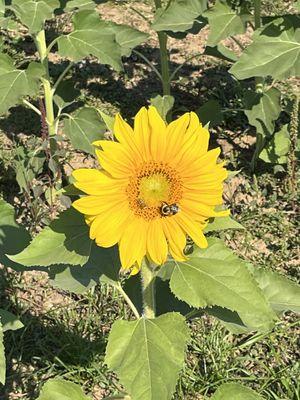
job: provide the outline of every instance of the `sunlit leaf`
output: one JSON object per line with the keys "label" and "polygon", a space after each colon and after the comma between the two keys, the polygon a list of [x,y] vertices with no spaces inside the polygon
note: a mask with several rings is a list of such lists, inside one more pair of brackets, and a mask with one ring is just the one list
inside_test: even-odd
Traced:
{"label": "sunlit leaf", "polygon": [[98,110],[105,125],[108,130],[108,131],[113,132],[114,129],[115,117],[113,117],[107,114],[100,110]]}
{"label": "sunlit leaf", "polygon": [[153,319],[148,319],[142,318],[136,321],[129,322],[122,320],[116,321],[113,325],[109,338],[107,347],[105,360],[109,367],[116,372],[121,382],[133,400],[147,400],[162,399],[167,400],[171,398],[176,386],[177,379],[179,371],[183,367],[185,350],[189,337],[189,333],[183,317],[179,314],[175,313],[168,313]]}
{"label": "sunlit leaf", "polygon": [[37,400],[91,400],[91,398],[85,395],[84,395],[83,391],[80,386],[72,382],[61,379],[49,379],[44,385],[41,391],[40,395]]}
{"label": "sunlit leaf", "polygon": [[103,139],[103,135],[106,131],[105,126],[97,110],[93,108],[89,107],[85,107],[78,110],[72,115],[68,115],[68,118],[64,119],[63,131],[70,140],[72,145],[75,149],[84,151],[91,154],[95,154],[94,149],[92,143],[97,140]]}
{"label": "sunlit leaf", "polygon": [[237,312],[235,312],[228,310],[228,309],[216,306],[212,306],[214,307],[208,307],[204,309],[205,313],[206,313],[214,317],[228,330],[232,333],[235,334],[239,334],[249,332],[251,332],[251,328],[246,326],[243,322],[239,316]]}
{"label": "sunlit leaf", "polygon": [[90,255],[92,242],[89,237],[88,231],[88,227],[82,215],[72,208],[61,213],[59,217],[50,224],[50,226],[43,229],[22,252],[14,256],[8,256],[11,260],[25,266],[48,266],[56,264],[61,264],[82,265],[86,263]]}
{"label": "sunlit leaf", "polygon": [[287,164],[287,155],[289,151],[290,145],[290,137],[288,129],[288,125],[284,125],[279,132],[276,132],[267,143],[265,147],[260,154],[259,158],[268,163],[277,164]]}
{"label": "sunlit leaf", "polygon": [[129,57],[133,48],[137,46],[146,41],[149,35],[145,33],[131,27],[127,25],[120,25],[110,22],[108,25],[116,36],[116,42],[120,45],[121,49],[121,55],[124,56]]}
{"label": "sunlit leaf", "polygon": [[220,42],[219,44],[212,47],[213,46],[206,46],[203,54],[215,57],[229,62],[235,62],[238,60],[238,56],[231,50],[222,44]]}
{"label": "sunlit leaf", "polygon": [[71,11],[75,9],[84,10],[88,9],[89,10],[94,10],[96,5],[96,1],[92,0],[68,0],[64,9],[65,12]]}
{"label": "sunlit leaf", "polygon": [[15,220],[15,210],[11,205],[0,199],[0,263],[6,266],[12,267],[16,266],[12,261],[7,258],[5,254],[16,254],[23,250],[30,242],[30,237],[29,233],[25,229],[25,228],[17,224]]}
{"label": "sunlit leaf", "polygon": [[[180,32],[184,32],[192,28],[194,24],[197,25],[197,20],[206,9],[207,7],[207,0],[174,0],[166,10],[159,9],[156,13],[152,28],[157,31],[165,31]],[[199,25],[203,26],[203,21],[200,21]]]}
{"label": "sunlit leaf", "polygon": [[8,330],[17,330],[23,327],[23,325],[22,323],[15,315],[8,311],[0,308],[0,320],[2,324],[2,328],[4,332]]}
{"label": "sunlit leaf", "polygon": [[262,400],[264,399],[251,389],[245,387],[237,383],[226,383],[221,386],[220,386],[216,392],[212,397],[212,400]]}
{"label": "sunlit leaf", "polygon": [[59,265],[49,268],[49,274],[52,285],[61,289],[78,294],[83,293],[100,282],[114,284],[119,280],[120,263],[117,245],[110,248],[102,248],[93,243],[89,260],[82,266]]}
{"label": "sunlit leaf", "polygon": [[208,18],[210,29],[209,38],[208,36],[207,44],[210,46],[214,46],[218,45],[220,41],[234,35],[241,34],[245,32],[246,26],[245,22],[250,19],[250,15],[246,14],[239,15],[236,11],[234,11],[228,3],[217,0],[216,4],[210,9],[205,12],[204,16]]}
{"label": "sunlit leaf", "polygon": [[246,106],[245,113],[248,119],[250,125],[254,126],[258,132],[265,136],[269,136],[273,134],[275,126],[275,122],[279,115],[281,111],[280,102],[281,94],[279,90],[275,88],[269,88],[266,92],[262,93],[246,92],[244,95]]}
{"label": "sunlit leaf", "polygon": [[212,218],[204,230],[204,232],[208,232],[224,230],[229,229],[245,229],[241,224],[229,216],[225,216],[227,217],[222,217]]}
{"label": "sunlit leaf", "polygon": [[278,273],[271,271],[266,270],[262,268],[258,268],[251,266],[250,270],[262,291],[274,310],[278,313],[281,313],[287,311],[292,311],[300,313],[300,285],[286,277]]}
{"label": "sunlit leaf", "polygon": [[5,54],[0,54],[0,114],[6,113],[11,107],[19,103],[23,97],[29,95],[31,96],[37,93],[39,89],[38,80],[43,74],[43,70],[41,66],[37,66],[38,63],[31,63],[26,70],[17,69],[14,65],[12,58]]}
{"label": "sunlit leaf", "polygon": [[264,77],[271,76],[274,78],[286,78],[290,76],[300,76],[300,17],[293,16],[295,18],[279,18],[265,28],[260,35],[255,35],[253,43],[248,46],[239,59],[231,68],[230,71],[237,79],[244,79],[252,77]]}
{"label": "sunlit leaf", "polygon": [[1,320],[0,321],[0,383],[4,385],[5,384],[6,372],[6,365],[5,354],[5,350],[3,341],[4,337],[3,336],[3,332]]}
{"label": "sunlit leaf", "polygon": [[170,286],[173,293],[180,299],[186,302],[193,307],[200,308],[216,305],[237,312],[245,325],[249,326],[254,330],[268,330],[274,325],[275,315],[266,300],[262,292],[248,270],[245,263],[236,256],[220,241],[216,239],[210,239],[208,248],[203,250],[197,248],[186,262],[174,262],[175,266],[170,282]]}
{"label": "sunlit leaf", "polygon": [[100,19],[99,15],[95,11],[89,10],[83,10],[75,14],[73,18],[73,31],[66,35],[59,37],[58,42],[58,51],[61,56],[68,58],[74,61],[79,61],[86,57],[92,55],[98,58],[101,63],[110,65],[117,70],[122,70],[121,57],[121,47],[116,41],[116,37],[108,23]]}
{"label": "sunlit leaf", "polygon": [[42,30],[45,21],[54,17],[54,10],[60,7],[60,3],[59,0],[12,0],[12,8],[21,23],[28,27],[29,31],[32,33],[36,33]]}
{"label": "sunlit leaf", "polygon": [[169,111],[173,108],[175,99],[174,98],[173,96],[168,95],[162,96],[158,95],[155,97],[150,99],[150,103],[157,109],[162,118],[166,121],[166,118]]}

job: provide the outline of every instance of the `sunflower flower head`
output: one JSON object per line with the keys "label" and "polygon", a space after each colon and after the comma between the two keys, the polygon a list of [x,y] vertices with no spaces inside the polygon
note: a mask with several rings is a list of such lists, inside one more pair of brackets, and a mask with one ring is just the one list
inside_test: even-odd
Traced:
{"label": "sunflower flower head", "polygon": [[90,228],[90,236],[99,246],[109,247],[118,243],[122,268],[137,272],[145,256],[158,265],[163,265],[169,252],[175,260],[185,260],[184,250],[188,236],[201,248],[208,246],[203,231],[209,218],[228,215],[228,211],[215,212],[215,206],[222,204],[223,181],[228,175],[222,163],[216,163],[221,149],[208,150],[209,134],[208,130],[202,126],[196,114],[192,112],[185,114],[167,126],[155,108],[151,106],[147,110],[144,106],[135,117],[133,130],[119,115],[116,116],[114,128],[115,142],[103,140],[95,142],[96,154],[102,169],[79,169],[74,171],[75,186],[87,194],[74,202],[73,206],[84,215]]}

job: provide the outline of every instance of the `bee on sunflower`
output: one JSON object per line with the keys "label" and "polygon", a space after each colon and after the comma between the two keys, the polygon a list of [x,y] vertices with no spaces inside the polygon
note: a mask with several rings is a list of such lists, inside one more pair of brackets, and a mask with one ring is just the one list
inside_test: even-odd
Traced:
{"label": "bee on sunflower", "polygon": [[169,253],[176,260],[181,261],[186,259],[184,252],[188,235],[200,248],[208,247],[203,231],[209,218],[228,215],[228,211],[215,211],[216,206],[222,204],[223,182],[227,176],[227,172],[222,163],[216,163],[221,149],[207,150],[210,136],[208,130],[202,126],[196,114],[192,112],[184,115],[167,125],[160,116],[155,107],[150,106],[147,110],[144,106],[135,116],[133,129],[118,114],[115,119],[114,134],[117,141],[100,140],[95,142],[96,154],[102,169],[79,169],[74,171],[75,186],[87,195],[73,202],[73,207],[85,215],[86,221],[90,228],[90,237],[100,246],[108,248],[118,243],[122,268],[131,270],[131,273],[138,273],[144,257],[158,265],[164,264]]}

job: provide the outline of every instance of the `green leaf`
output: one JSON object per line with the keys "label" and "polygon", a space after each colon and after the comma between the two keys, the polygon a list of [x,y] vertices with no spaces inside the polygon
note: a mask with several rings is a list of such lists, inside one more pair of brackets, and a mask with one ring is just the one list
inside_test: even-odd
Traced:
{"label": "green leaf", "polygon": [[0,16],[4,16],[5,10],[5,0],[0,0]]}
{"label": "green leaf", "polygon": [[223,116],[220,104],[217,100],[212,99],[208,101],[203,105],[195,111],[199,118],[204,127],[208,122],[211,127],[219,125],[223,120]]}
{"label": "green leaf", "polygon": [[205,12],[204,15],[209,20],[210,31],[207,43],[210,46],[214,46],[218,45],[220,41],[234,35],[241,34],[245,32],[246,28],[246,21],[250,19],[250,14],[239,14],[231,8],[229,4],[217,0],[215,6]]}
{"label": "green leaf", "polygon": [[8,311],[3,309],[0,309],[0,320],[2,324],[2,328],[4,332],[8,330],[17,330],[23,327],[23,325],[22,323],[15,315]]}
{"label": "green leaf", "polygon": [[38,400],[91,400],[91,398],[85,395],[84,395],[83,391],[80,386],[72,382],[60,379],[49,379],[44,385],[41,392],[40,397],[39,395]]}
{"label": "green leaf", "polygon": [[209,307],[204,309],[205,312],[210,315],[214,317],[228,330],[232,333],[235,334],[240,334],[244,333],[251,332],[251,329],[245,325],[239,316],[237,312],[235,312],[228,310],[228,309],[216,306],[212,306],[214,307]]}
{"label": "green leaf", "polygon": [[54,17],[54,10],[60,7],[60,3],[59,0],[13,0],[11,8],[15,13],[17,17],[22,23],[23,25],[27,26],[31,33],[36,33],[42,30],[44,26],[45,21]]}
{"label": "green leaf", "polygon": [[262,268],[256,268],[252,266],[249,268],[254,277],[265,296],[275,312],[280,313],[287,311],[292,311],[300,314],[300,285],[284,276],[278,273],[266,270]]}
{"label": "green leaf", "polygon": [[73,147],[78,150],[81,150],[94,155],[95,153],[92,143],[97,140],[103,139],[103,135],[106,130],[105,126],[99,114],[95,108],[88,107],[84,107],[76,111],[75,114],[69,116],[64,122],[63,128],[64,132],[71,142]]}
{"label": "green leaf", "polygon": [[275,88],[271,88],[262,94],[250,92],[246,92],[244,96],[246,107],[245,113],[248,119],[250,125],[254,126],[258,132],[265,136],[270,136],[273,134],[275,127],[275,122],[279,115],[281,111],[280,102],[281,94],[279,90]]}
{"label": "green leaf", "polygon": [[26,70],[20,70],[15,67],[12,59],[7,54],[0,54],[0,115],[7,112],[11,107],[19,103],[24,96],[32,96],[38,92],[39,88],[38,81],[43,73],[42,67],[37,68],[37,63],[31,63]]}
{"label": "green leaf", "polygon": [[297,0],[296,3],[293,4],[293,5],[300,13],[300,0]]}
{"label": "green leaf", "polygon": [[116,321],[113,325],[109,337],[106,353],[105,361],[111,369],[117,373],[121,382],[133,400],[153,400],[162,399],[167,400],[171,398],[176,386],[178,374],[184,363],[184,355],[187,342],[189,338],[189,333],[183,317],[176,313],[168,313],[154,319],[149,320],[144,318],[130,322],[122,320]]}
{"label": "green leaf", "polygon": [[103,121],[105,125],[108,130],[108,131],[113,132],[114,129],[115,117],[113,117],[107,114],[100,110],[98,110],[99,114],[100,114]]}
{"label": "green leaf", "polygon": [[80,90],[79,90],[74,87],[74,83],[73,79],[67,79],[60,83],[58,87],[55,92],[55,94],[53,98],[56,104],[61,110],[66,107],[72,104],[80,94]]}
{"label": "green leaf", "polygon": [[0,322],[0,382],[3,386],[5,384],[6,374],[6,367],[5,350],[3,340],[4,340],[3,331],[1,321]]}
{"label": "green leaf", "polygon": [[65,57],[75,61],[79,61],[86,57],[92,55],[96,57],[104,64],[109,64],[118,71],[122,69],[121,58],[121,46],[116,42],[116,38],[108,22],[100,20],[99,16],[95,11],[87,10],[83,10],[75,14],[73,18],[73,31],[67,35],[59,37],[58,42],[58,51],[61,57]]}
{"label": "green leaf", "polygon": [[235,62],[238,60],[238,56],[231,50],[222,44],[220,42],[218,45],[211,47],[213,46],[206,46],[203,54],[215,57],[229,62]]}
{"label": "green leaf", "polygon": [[252,77],[264,77],[271,76],[274,78],[286,78],[292,76],[300,76],[300,17],[293,18],[295,19],[283,18],[279,18],[265,28],[260,35],[255,35],[253,43],[248,46],[239,59],[231,68],[229,72],[233,74],[238,79],[246,79]]}
{"label": "green leaf", "polygon": [[240,384],[236,383],[226,383],[221,386],[218,389],[211,399],[214,400],[262,400],[264,399],[251,389],[245,387]]}
{"label": "green leaf", "polygon": [[59,218],[52,222],[49,227],[44,228],[32,241],[29,246],[20,253],[14,256],[8,256],[11,260],[25,266],[47,266],[59,264],[84,265],[90,256],[92,242],[89,237],[88,228],[83,216],[74,209],[71,208],[60,214]]}
{"label": "green leaf", "polygon": [[174,98],[173,96],[168,95],[162,96],[158,95],[155,97],[150,99],[150,103],[156,108],[162,118],[166,121],[166,117],[169,111],[173,108],[175,99]]}
{"label": "green leaf", "polygon": [[146,41],[149,35],[145,33],[126,25],[119,25],[109,21],[108,25],[116,36],[116,42],[120,45],[121,49],[121,55],[128,57],[130,56],[133,48],[137,46]]}
{"label": "green leaf", "polygon": [[15,264],[6,257],[5,254],[16,254],[23,250],[27,246],[30,241],[30,236],[28,232],[22,227],[18,225],[15,221],[15,210],[11,205],[0,199],[0,261],[3,265],[8,266],[14,268]]}
{"label": "green leaf", "polygon": [[204,232],[208,232],[224,230],[229,229],[245,229],[242,225],[233,219],[229,216],[225,216],[227,217],[219,217],[210,219],[208,224],[204,230]]}
{"label": "green leaf", "polygon": [[269,330],[274,324],[275,315],[266,300],[258,286],[249,272],[244,262],[236,256],[218,239],[210,238],[208,248],[203,250],[197,249],[193,252],[188,260],[184,262],[174,262],[175,266],[170,282],[170,287],[173,293],[180,299],[186,302],[193,307],[200,308],[216,305],[237,312],[244,324],[255,330]]}
{"label": "green leaf", "polygon": [[[159,9],[156,13],[152,28],[157,31],[161,31],[184,32],[192,28],[193,28],[194,24],[198,24],[198,17],[200,17],[207,8],[207,0],[174,0],[166,10]],[[203,26],[203,21],[200,21],[200,25]]]}
{"label": "green leaf", "polygon": [[279,132],[276,132],[267,143],[265,147],[260,154],[259,158],[268,163],[277,164],[287,164],[287,155],[289,151],[290,145],[290,137],[288,129],[288,125],[284,125]]}
{"label": "green leaf", "polygon": [[93,243],[89,260],[82,266],[59,265],[49,268],[48,272],[53,286],[75,293],[80,294],[86,291],[100,282],[114,284],[119,280],[120,263],[117,245],[110,248],[102,248]]}
{"label": "green leaf", "polygon": [[94,10],[96,5],[94,0],[69,0],[66,5],[64,9],[65,12],[73,11],[74,9],[87,10]]}

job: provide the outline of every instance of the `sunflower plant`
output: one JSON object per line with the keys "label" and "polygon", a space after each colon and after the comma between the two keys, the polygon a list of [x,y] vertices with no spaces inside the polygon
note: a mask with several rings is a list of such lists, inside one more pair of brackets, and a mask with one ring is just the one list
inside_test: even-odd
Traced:
{"label": "sunflower plant", "polygon": [[[194,113],[187,113],[169,124],[164,121],[155,107],[143,108],[135,115],[133,128],[119,114],[115,118],[113,133],[114,140],[97,140],[93,143],[99,163],[98,169],[83,168],[73,171],[73,184],[65,188],[65,193],[74,198],[72,206],[32,239],[31,243],[20,252],[11,251],[7,260],[20,269],[40,267],[47,271],[54,286],[80,294],[99,283],[112,286],[122,296],[130,311],[128,320],[115,321],[109,334],[105,358],[108,368],[117,374],[125,391],[112,397],[137,400],[171,399],[176,387],[178,377],[184,365],[185,355],[190,338],[189,321],[204,314],[212,315],[232,333],[269,332],[272,328],[281,312],[288,310],[299,310],[300,289],[296,284],[277,274],[250,265],[233,253],[215,234],[219,229],[244,229],[228,215],[229,211],[224,209],[222,198],[224,181],[229,175],[223,163],[218,161],[220,149],[209,150],[209,132]],[[49,395],[72,385],[63,381],[48,381],[43,393]],[[79,395],[81,389],[72,386],[72,390]],[[230,388],[228,397],[234,393]]]}

